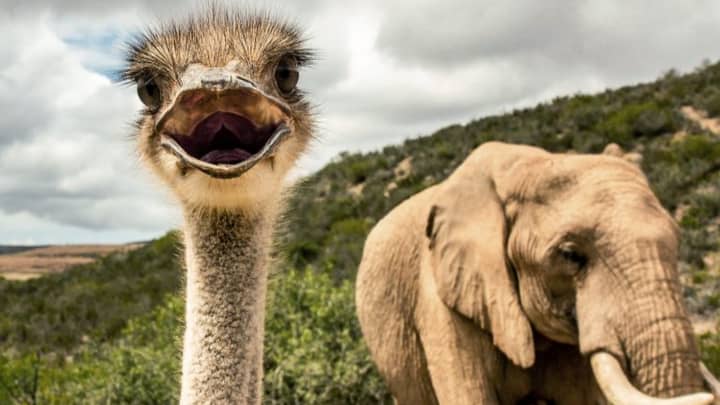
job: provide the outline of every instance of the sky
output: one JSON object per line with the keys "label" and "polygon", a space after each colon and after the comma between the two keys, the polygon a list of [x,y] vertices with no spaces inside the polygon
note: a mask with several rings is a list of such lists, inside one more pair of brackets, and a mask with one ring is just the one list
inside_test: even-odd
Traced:
{"label": "sky", "polygon": [[[293,174],[294,178],[314,172],[342,151],[369,151],[431,133],[444,126],[533,105],[563,95],[595,92],[623,85],[653,80],[672,68],[682,72],[690,71],[706,60],[715,61],[719,58],[720,2],[713,0],[586,0],[568,1],[546,0],[461,0],[263,1],[242,0],[232,6],[269,9],[302,25],[319,57],[316,65],[301,73],[300,84],[320,110],[319,138]],[[123,65],[123,43],[147,26],[171,18],[180,18],[197,10],[203,3],[184,0],[127,0],[110,2],[91,0],[0,0],[0,240],[0,244],[118,243],[151,239],[180,226],[180,213],[168,191],[140,166],[134,150],[132,123],[141,107],[134,88],[116,82],[114,73]]]}

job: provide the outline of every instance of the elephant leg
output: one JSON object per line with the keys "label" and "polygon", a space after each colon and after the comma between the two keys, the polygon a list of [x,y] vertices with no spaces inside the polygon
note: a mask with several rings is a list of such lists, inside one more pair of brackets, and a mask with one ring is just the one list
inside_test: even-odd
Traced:
{"label": "elephant leg", "polygon": [[439,403],[445,405],[488,404],[514,403],[522,397],[522,391],[529,389],[529,381],[523,378],[510,383],[519,387],[508,387],[513,391],[517,391],[519,396],[509,393],[498,397],[496,384],[505,380],[504,358],[493,345],[491,336],[480,329],[477,325],[446,307],[434,291],[434,284],[428,275],[421,275],[421,285],[416,317],[422,343],[425,353],[434,391]]}
{"label": "elephant leg", "polygon": [[381,372],[385,379],[393,396],[395,405],[438,405],[438,401],[434,395],[425,357],[421,347],[419,338],[416,333],[409,333],[386,341],[388,350],[393,350],[396,355],[394,356],[395,364],[383,364]]}
{"label": "elephant leg", "polygon": [[358,275],[356,286],[358,304],[357,311],[364,338],[380,374],[386,383],[394,399],[395,405],[437,405],[438,403],[434,395],[425,357],[416,326],[413,324],[412,305],[407,297],[401,294],[397,294],[398,286],[389,280],[384,280],[383,276],[391,273],[386,266],[372,266],[366,263]]}
{"label": "elephant leg", "polygon": [[[393,396],[396,405],[437,405],[438,403],[434,395],[425,357],[415,325],[409,323],[411,317],[403,313],[403,306],[387,298],[388,294],[376,289],[367,289],[363,302],[373,302],[367,307],[359,306],[358,314],[366,342],[378,369]],[[379,307],[385,310],[374,310]]]}
{"label": "elephant leg", "polygon": [[[372,320],[361,317],[364,328],[374,332],[365,334],[365,338],[379,372],[387,384],[396,405],[439,405],[433,392],[426,360],[415,327],[404,321],[398,321],[402,317],[398,314],[387,310]],[[387,327],[392,324],[392,328]]]}
{"label": "elephant leg", "polygon": [[485,350],[494,351],[492,344],[488,345],[488,337],[475,335],[470,329],[477,327],[449,311],[444,314],[437,310],[427,319],[428,323],[421,332],[422,345],[425,349],[432,385],[439,403],[443,405],[480,404],[499,404],[498,399],[487,375],[483,362],[483,357],[488,355]]}

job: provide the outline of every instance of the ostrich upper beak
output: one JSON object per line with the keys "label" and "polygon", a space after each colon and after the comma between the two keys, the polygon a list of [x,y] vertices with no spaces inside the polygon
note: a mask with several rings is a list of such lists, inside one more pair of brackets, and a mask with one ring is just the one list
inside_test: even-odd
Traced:
{"label": "ostrich upper beak", "polygon": [[263,159],[272,157],[281,143],[292,131],[289,107],[282,101],[263,92],[251,81],[225,68],[210,68],[192,64],[182,77],[182,87],[157,122],[156,131],[160,136],[160,145],[178,158],[183,169],[195,168],[213,177],[220,178],[238,177]]}

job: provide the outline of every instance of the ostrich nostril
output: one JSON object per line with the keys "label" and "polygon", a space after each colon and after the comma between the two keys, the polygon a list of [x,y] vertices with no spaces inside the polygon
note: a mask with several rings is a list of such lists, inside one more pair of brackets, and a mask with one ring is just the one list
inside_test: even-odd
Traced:
{"label": "ostrich nostril", "polygon": [[206,75],[210,77],[201,78],[200,82],[202,87],[206,89],[219,90],[242,87],[258,88],[256,84],[240,75],[236,74],[230,74],[225,72],[221,73],[217,73],[213,72]]}
{"label": "ostrich nostril", "polygon": [[217,89],[222,89],[227,87],[229,82],[226,78],[215,78],[211,79],[202,79],[201,82],[202,87],[206,88]]}

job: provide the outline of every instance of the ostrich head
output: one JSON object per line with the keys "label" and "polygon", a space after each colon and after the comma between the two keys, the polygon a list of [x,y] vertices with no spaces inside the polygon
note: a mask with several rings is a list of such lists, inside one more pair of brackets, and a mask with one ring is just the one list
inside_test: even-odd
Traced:
{"label": "ostrich head", "polygon": [[131,43],[123,79],[137,85],[138,96],[145,106],[137,123],[137,146],[142,159],[171,189],[185,206],[204,208],[259,210],[277,198],[285,175],[312,138],[313,116],[311,108],[298,84],[300,69],[312,60],[312,52],[305,48],[303,39],[296,27],[265,14],[222,11],[215,7],[183,22],[173,22],[145,32]]}

